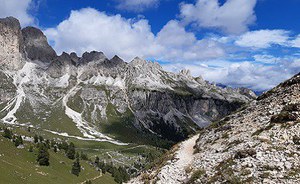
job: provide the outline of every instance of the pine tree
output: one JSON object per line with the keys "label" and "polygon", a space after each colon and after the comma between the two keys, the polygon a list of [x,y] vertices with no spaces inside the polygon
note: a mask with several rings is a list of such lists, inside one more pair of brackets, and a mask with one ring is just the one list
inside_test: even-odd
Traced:
{"label": "pine tree", "polygon": [[100,160],[98,156],[97,155],[95,159],[95,163],[99,168],[99,164]]}
{"label": "pine tree", "polygon": [[13,133],[12,135],[12,131],[7,128],[5,128],[3,135],[3,137],[10,139],[12,139]]}
{"label": "pine tree", "polygon": [[56,141],[52,139],[51,142],[50,146],[53,148],[54,148],[54,146],[58,143],[54,142]]}
{"label": "pine tree", "polygon": [[14,141],[15,146],[18,147],[18,146],[23,144],[23,140],[21,136],[17,136]]}
{"label": "pine tree", "polygon": [[37,158],[37,162],[38,160],[39,165],[44,166],[49,166],[50,162],[49,164],[49,153],[45,145],[41,143],[39,146],[39,152]]}
{"label": "pine tree", "polygon": [[48,139],[45,141],[47,149],[50,149],[50,141]]}
{"label": "pine tree", "polygon": [[87,154],[86,154],[81,151],[80,158],[81,156],[81,160],[88,160],[88,158]]}
{"label": "pine tree", "polygon": [[33,152],[33,146],[31,144],[28,151],[30,152]]}
{"label": "pine tree", "polygon": [[38,143],[39,139],[38,135],[35,134],[34,137],[34,143]]}
{"label": "pine tree", "polygon": [[75,160],[75,145],[71,142],[68,147],[67,154],[67,156],[68,158],[73,160],[74,158]]}
{"label": "pine tree", "polygon": [[41,136],[39,136],[40,143],[41,142],[45,141],[43,140],[45,139]]}
{"label": "pine tree", "polygon": [[55,144],[54,148],[54,152],[57,153],[58,149],[57,151],[57,146]]}
{"label": "pine tree", "polygon": [[73,162],[71,173],[77,176],[79,176],[80,171],[81,173],[81,168],[79,160],[79,157],[78,159],[77,157],[75,162]]}

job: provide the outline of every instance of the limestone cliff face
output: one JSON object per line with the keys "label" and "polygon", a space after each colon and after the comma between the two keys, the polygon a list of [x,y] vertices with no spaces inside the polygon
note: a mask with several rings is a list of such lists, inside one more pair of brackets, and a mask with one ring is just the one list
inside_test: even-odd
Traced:
{"label": "limestone cliff face", "polygon": [[[187,135],[192,133],[200,127],[204,127],[232,112],[256,97],[250,90],[242,89],[220,88],[204,80],[200,77],[194,79],[187,70],[177,74],[164,71],[158,63],[146,61],[138,57],[129,63],[116,56],[109,60],[102,52],[93,51],[84,53],[81,57],[74,53],[62,53],[59,57],[48,43],[47,39],[41,31],[36,28],[28,27],[22,30],[17,20],[13,18],[0,19],[0,35],[1,91],[0,100],[0,116],[3,122],[13,124],[29,124],[43,128],[58,134],[69,135],[75,134],[86,138],[111,140],[105,134],[117,138],[120,132],[115,132],[117,127],[123,126],[122,130],[135,129],[142,134],[149,134],[175,142],[184,139]],[[65,121],[63,123],[73,126],[75,131],[71,131],[57,125],[57,119]]]}
{"label": "limestone cliff face", "polygon": [[[299,146],[300,144],[300,73],[292,78],[282,83],[273,89],[263,94],[256,100],[252,102],[238,111],[224,118],[205,129],[199,132],[198,138],[196,142],[194,137],[180,144],[178,150],[174,150],[173,156],[171,160],[167,161],[161,166],[148,171],[136,178],[132,179],[131,183],[179,183],[286,183],[300,183],[300,156]],[[190,154],[188,161],[184,156],[180,156],[181,153],[189,151],[188,146],[192,142],[194,142],[193,150],[194,154]]]}
{"label": "limestone cliff face", "polygon": [[22,67],[24,63],[22,56],[24,52],[23,38],[22,35],[19,21],[13,17],[9,17],[4,19],[0,19],[0,64],[1,69],[17,70],[22,68]]}

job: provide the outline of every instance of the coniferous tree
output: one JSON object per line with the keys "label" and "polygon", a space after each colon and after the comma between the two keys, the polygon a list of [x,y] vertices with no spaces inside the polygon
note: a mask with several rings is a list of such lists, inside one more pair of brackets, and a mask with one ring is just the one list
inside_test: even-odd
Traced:
{"label": "coniferous tree", "polygon": [[39,142],[39,138],[37,134],[35,134],[34,137],[34,143],[38,143]]}
{"label": "coniferous tree", "polygon": [[28,150],[29,152],[33,152],[33,146],[31,144]]}
{"label": "coniferous tree", "polygon": [[80,156],[81,160],[88,160],[88,158],[87,154],[86,154],[81,151],[81,152]]}
{"label": "coniferous tree", "polygon": [[13,136],[12,131],[7,128],[4,129],[3,137],[10,139],[12,139]]}
{"label": "coniferous tree", "polygon": [[21,136],[17,136],[14,141],[15,146],[18,147],[18,146],[23,144],[23,140]]}
{"label": "coniferous tree", "polygon": [[73,162],[71,173],[77,176],[79,176],[79,174],[81,171],[81,166],[80,165],[79,158],[76,158],[75,162]]}
{"label": "coniferous tree", "polygon": [[99,168],[99,164],[100,160],[98,156],[97,155],[95,159],[95,163]]}
{"label": "coniferous tree", "polygon": [[57,146],[55,144],[54,148],[54,152],[57,153],[58,149],[57,151]]}
{"label": "coniferous tree", "polygon": [[45,142],[47,149],[50,149],[50,141],[47,139]]}
{"label": "coniferous tree", "polygon": [[39,141],[42,142],[44,141],[44,138],[41,136],[39,136]]}
{"label": "coniferous tree", "polygon": [[55,140],[52,139],[51,142],[50,146],[51,146],[53,149],[56,144]]}
{"label": "coniferous tree", "polygon": [[39,146],[39,152],[37,158],[37,162],[38,160],[39,165],[44,166],[49,166],[50,162],[49,164],[49,158],[50,156],[48,151],[45,145],[41,143]]}
{"label": "coniferous tree", "polygon": [[75,145],[71,142],[68,147],[67,154],[66,154],[68,158],[73,160],[74,158],[75,160],[75,153],[76,155],[75,149]]}

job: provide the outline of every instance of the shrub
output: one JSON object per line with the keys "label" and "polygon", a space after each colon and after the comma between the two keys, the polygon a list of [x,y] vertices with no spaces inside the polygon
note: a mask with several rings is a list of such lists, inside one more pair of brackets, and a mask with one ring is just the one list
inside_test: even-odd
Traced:
{"label": "shrub", "polygon": [[37,160],[39,164],[39,165],[44,166],[49,166],[49,156],[50,156],[48,151],[45,145],[41,143],[39,147],[39,151],[38,155]]}
{"label": "shrub", "polygon": [[295,135],[294,137],[293,135],[293,140],[294,144],[299,145],[300,145],[300,137],[299,137]]}
{"label": "shrub", "polygon": [[297,120],[297,115],[293,113],[286,111],[282,111],[280,114],[272,116],[271,119],[271,123],[283,123],[291,121],[293,121]]}
{"label": "shrub", "polygon": [[249,156],[254,157],[252,156],[256,155],[256,150],[252,149],[249,149],[245,150],[241,150],[237,152],[236,153],[234,157],[235,159],[239,159],[249,157]]}
{"label": "shrub", "polygon": [[8,139],[12,139],[13,134],[12,131],[7,128],[4,129],[3,137],[7,138]]}
{"label": "shrub", "polygon": [[197,170],[194,172],[193,173],[191,177],[188,181],[187,183],[189,184],[193,184],[194,183],[204,175],[207,173],[205,171],[200,169],[201,170]]}

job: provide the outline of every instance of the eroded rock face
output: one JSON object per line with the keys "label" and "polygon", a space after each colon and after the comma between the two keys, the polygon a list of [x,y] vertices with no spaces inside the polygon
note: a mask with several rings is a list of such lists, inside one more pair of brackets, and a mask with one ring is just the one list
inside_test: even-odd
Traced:
{"label": "eroded rock face", "polygon": [[0,19],[0,66],[1,69],[16,70],[20,69],[23,66],[24,62],[22,59],[22,56],[24,52],[23,41],[20,24],[18,20],[12,17],[10,17],[6,18]]}
{"label": "eroded rock face", "polygon": [[[136,178],[132,179],[131,183],[172,183],[176,184],[185,183],[287,183],[300,183],[300,175],[299,171],[300,165],[300,152],[299,148],[300,142],[300,73],[292,78],[282,83],[273,89],[265,93],[257,100],[252,102],[238,111],[222,119],[211,126],[199,132],[198,138],[194,146],[189,146],[189,142],[194,141],[194,137],[181,143],[178,150],[174,149],[170,152],[173,159],[166,161],[164,165],[158,167],[148,171]],[[181,152],[187,152],[191,149],[185,149],[186,146],[193,147],[194,154],[189,156],[189,161],[184,157],[180,157]],[[182,165],[178,163],[188,163]]]}
{"label": "eroded rock face", "polygon": [[32,27],[27,27],[23,29],[22,28],[22,33],[24,41],[24,45],[26,53],[26,57],[31,60],[36,61],[34,60],[40,61],[46,63],[50,63],[56,59],[56,53],[52,47],[48,44],[46,36],[44,35],[42,31],[36,28]]}

